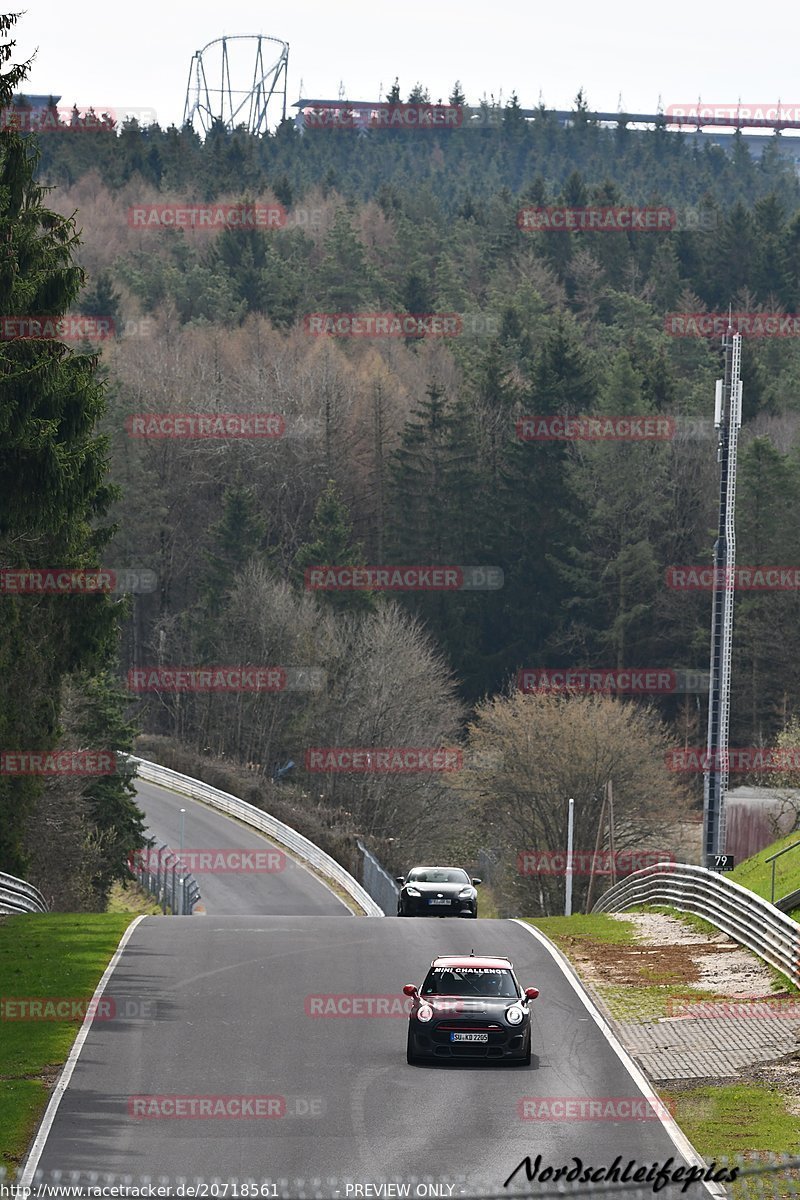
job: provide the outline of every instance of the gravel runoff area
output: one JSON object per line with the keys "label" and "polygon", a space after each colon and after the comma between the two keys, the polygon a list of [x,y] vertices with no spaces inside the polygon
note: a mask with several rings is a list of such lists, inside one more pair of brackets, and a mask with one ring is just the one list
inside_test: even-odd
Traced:
{"label": "gravel runoff area", "polygon": [[[776,974],[752,953],[740,947],[724,933],[707,936],[676,917],[659,913],[618,913],[613,918],[634,924],[639,941],[631,944],[577,944],[566,951],[622,1043],[654,1082],[678,1090],[683,1087],[747,1080],[777,1086],[788,1098],[788,1108],[800,1114],[800,994],[774,990]],[[707,991],[713,999],[682,995],[688,988],[694,993]]]}

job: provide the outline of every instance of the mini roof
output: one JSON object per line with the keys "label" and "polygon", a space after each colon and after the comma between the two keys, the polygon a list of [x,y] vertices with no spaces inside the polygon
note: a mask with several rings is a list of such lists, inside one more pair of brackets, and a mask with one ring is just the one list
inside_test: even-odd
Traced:
{"label": "mini roof", "polygon": [[479,956],[450,955],[438,957],[432,961],[431,967],[470,967],[499,968],[510,969],[512,965],[511,960],[504,956]]}

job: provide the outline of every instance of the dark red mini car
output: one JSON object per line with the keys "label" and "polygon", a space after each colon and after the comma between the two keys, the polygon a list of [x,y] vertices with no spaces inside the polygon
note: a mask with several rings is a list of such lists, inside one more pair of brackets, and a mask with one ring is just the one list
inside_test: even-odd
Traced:
{"label": "dark red mini car", "polygon": [[480,1058],[514,1061],[529,1065],[531,1061],[531,1026],[529,1002],[539,996],[538,988],[528,987],[523,991],[516,978],[511,961],[505,957],[462,956],[441,956],[434,960],[420,989],[409,983],[403,989],[404,994],[413,998],[414,1002],[409,1018],[407,1049],[407,1060],[411,1065],[426,1059]]}

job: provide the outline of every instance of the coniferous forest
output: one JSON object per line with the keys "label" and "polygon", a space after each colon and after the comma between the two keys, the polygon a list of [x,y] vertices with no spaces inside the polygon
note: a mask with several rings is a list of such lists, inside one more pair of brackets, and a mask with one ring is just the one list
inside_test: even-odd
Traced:
{"label": "coniferous forest", "polygon": [[[708,670],[711,593],[668,587],[669,566],[710,564],[719,500],[713,385],[722,372],[721,339],[669,333],[668,313],[800,313],[800,184],[776,136],[756,159],[738,136],[729,150],[682,132],[600,127],[579,94],[572,124],[564,127],[545,111],[526,121],[515,96],[484,127],[434,131],[305,130],[286,120],[270,137],[127,124],[120,130],[0,134],[0,230],[3,315],[75,313],[114,319],[116,337],[71,347],[24,341],[0,342],[3,438],[0,549],[5,566],[100,565],[153,571],[155,589],[125,597],[4,597],[0,726],[4,746],[131,745],[138,730],[149,755],[195,770],[201,758],[267,779],[274,763],[297,765],[264,803],[346,857],[357,833],[398,871],[431,846],[463,857],[563,844],[563,796],[576,796],[581,845],[593,846],[603,784],[613,777],[619,815],[618,845],[664,844],[702,796],[702,780],[666,770],[666,749],[705,744],[706,695],[521,695],[516,680],[524,667]],[[737,562],[800,566],[800,349],[796,336],[743,339],[743,409],[737,497]],[[84,867],[78,905],[99,904],[142,833],[128,781],[76,782],[67,819],[53,783],[0,777],[0,869],[35,872],[48,846],[31,831],[45,827]],[[731,746],[774,746],[800,716],[798,591],[742,591],[735,608]],[[487,565],[502,571],[502,588],[453,591],[309,591],[305,572],[315,565]],[[287,666],[295,683],[279,695],[131,694],[125,683],[134,667],[229,663]],[[316,774],[305,768],[309,746],[462,746],[466,767],[457,776]],[[666,206],[678,215],[672,230],[532,232],[518,226],[522,208]],[[281,413],[284,437],[232,439],[134,438],[135,414]],[[675,435],[661,440],[521,440],[516,423],[530,415],[669,417]],[[310,332],[310,314],[460,314],[458,336],[341,337]],[[135,225],[133,208],[215,204],[283,207],[282,228],[198,229]],[[25,87],[6,74],[6,96]]]}

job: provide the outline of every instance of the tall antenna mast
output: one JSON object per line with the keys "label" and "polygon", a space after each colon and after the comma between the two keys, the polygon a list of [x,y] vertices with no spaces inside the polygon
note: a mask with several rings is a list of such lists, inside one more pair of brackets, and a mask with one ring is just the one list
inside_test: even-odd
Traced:
{"label": "tall antenna mast", "polygon": [[738,436],[741,425],[742,382],[740,377],[741,357],[741,334],[734,334],[730,323],[723,344],[725,355],[724,378],[716,381],[715,402],[715,425],[719,433],[718,461],[720,465],[719,521],[717,538],[714,547],[714,562],[708,731],[708,765],[704,775],[704,804],[703,845],[707,865],[713,866],[713,856],[725,853],[725,801],[729,775],[728,750],[734,593],[735,589],[735,496]]}

